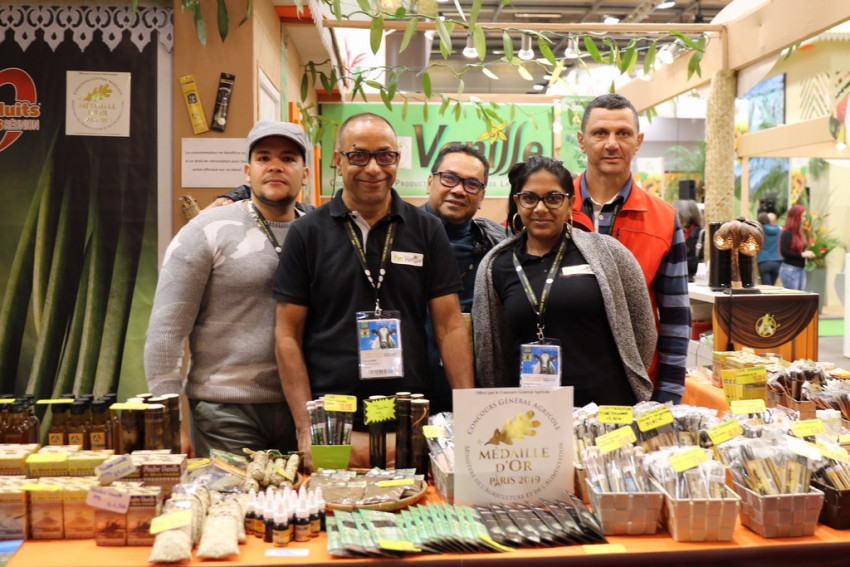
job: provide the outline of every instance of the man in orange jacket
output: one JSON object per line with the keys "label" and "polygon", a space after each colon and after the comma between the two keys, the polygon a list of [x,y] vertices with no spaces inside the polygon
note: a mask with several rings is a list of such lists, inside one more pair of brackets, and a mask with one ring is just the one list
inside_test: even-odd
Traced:
{"label": "man in orange jacket", "polygon": [[640,132],[637,110],[629,100],[617,94],[608,94],[597,97],[589,103],[584,113],[578,139],[581,150],[587,155],[587,170],[574,181],[578,198],[574,200],[573,223],[578,228],[608,234],[619,240],[634,254],[641,266],[659,322],[659,336],[655,356],[649,373],[654,383],[653,400],[679,402],[684,391],[685,370],[691,322],[687,283],[687,257],[683,233],[673,206],[648,193],[635,182],[631,174],[631,162],[643,142],[644,134]]}

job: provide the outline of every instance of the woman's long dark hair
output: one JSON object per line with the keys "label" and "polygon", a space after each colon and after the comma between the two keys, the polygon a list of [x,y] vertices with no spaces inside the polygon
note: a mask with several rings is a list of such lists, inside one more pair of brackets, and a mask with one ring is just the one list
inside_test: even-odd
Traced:
{"label": "woman's long dark hair", "polygon": [[508,197],[507,218],[506,225],[511,232],[517,234],[522,231],[524,227],[514,200],[514,195],[522,191],[529,177],[538,171],[545,170],[552,174],[557,178],[562,189],[571,197],[574,193],[574,189],[572,175],[562,162],[546,156],[533,156],[526,162],[518,162],[510,169],[508,176],[511,189]]}

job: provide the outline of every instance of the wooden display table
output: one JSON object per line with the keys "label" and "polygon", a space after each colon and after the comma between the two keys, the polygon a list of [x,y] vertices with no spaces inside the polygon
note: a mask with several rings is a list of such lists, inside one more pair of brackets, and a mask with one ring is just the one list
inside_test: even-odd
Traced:
{"label": "wooden display table", "polygon": [[810,359],[816,361],[818,356],[818,293],[799,292],[771,286],[758,286],[762,293],[750,294],[731,294],[727,292],[713,292],[706,286],[690,283],[689,294],[692,304],[711,304],[712,321],[714,338],[714,350],[739,350],[743,347],[750,347],[758,353],[768,352],[780,354],[784,360]]}

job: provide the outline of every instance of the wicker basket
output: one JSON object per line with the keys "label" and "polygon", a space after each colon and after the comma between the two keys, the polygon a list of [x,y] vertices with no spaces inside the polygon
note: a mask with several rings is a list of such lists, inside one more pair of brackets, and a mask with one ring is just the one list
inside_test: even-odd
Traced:
{"label": "wicker basket", "polygon": [[741,523],[764,538],[810,536],[814,533],[824,500],[824,492],[812,487],[808,493],[771,496],[762,496],[741,485],[734,483],[735,490],[742,499],[741,516]]}
{"label": "wicker basket", "polygon": [[657,530],[664,498],[662,492],[618,493],[602,493],[595,491],[589,480],[585,479],[586,487],[593,513],[600,522],[606,535],[635,535],[654,534]]}

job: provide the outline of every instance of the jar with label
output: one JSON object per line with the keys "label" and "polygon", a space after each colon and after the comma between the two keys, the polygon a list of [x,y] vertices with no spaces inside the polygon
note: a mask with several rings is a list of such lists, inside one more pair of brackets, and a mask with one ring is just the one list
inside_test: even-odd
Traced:
{"label": "jar with label", "polygon": [[80,445],[83,450],[90,449],[89,431],[85,420],[86,418],[88,404],[82,400],[78,400],[71,404],[69,421],[68,426],[68,444],[73,445]]}
{"label": "jar with label", "polygon": [[68,445],[68,439],[67,425],[69,405],[64,404],[51,404],[51,411],[52,416],[51,425],[48,432],[48,445]]}
{"label": "jar with label", "polygon": [[109,436],[110,431],[107,426],[107,412],[108,408],[105,401],[97,400],[91,404],[92,422],[89,434],[90,442],[90,448],[93,450],[104,450],[110,447]]}
{"label": "jar with label", "polygon": [[165,406],[161,404],[150,403],[144,411],[144,449],[149,450],[160,450],[165,449],[164,425],[165,423]]}

